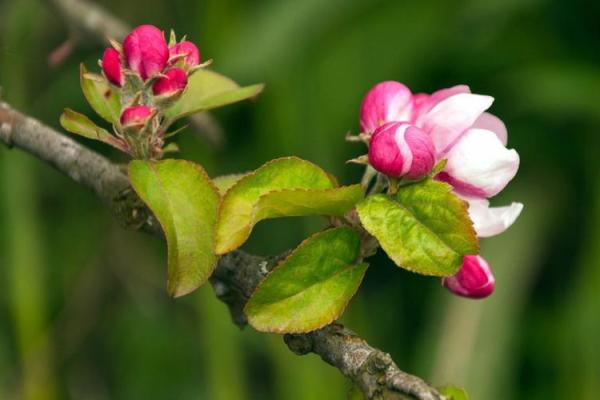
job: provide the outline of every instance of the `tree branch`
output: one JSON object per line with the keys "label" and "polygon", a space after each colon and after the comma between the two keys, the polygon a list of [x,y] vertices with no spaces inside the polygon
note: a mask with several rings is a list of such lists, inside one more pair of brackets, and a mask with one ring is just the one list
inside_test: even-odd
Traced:
{"label": "tree branch", "polygon": [[[80,184],[93,190],[124,227],[143,230],[161,236],[160,226],[132,189],[127,178],[117,166],[104,157],[88,149],[40,122],[17,111],[0,100],[0,141],[9,147],[19,148],[48,163]],[[307,334],[286,335],[284,339],[290,349],[297,354],[315,353],[328,363],[337,368],[357,385],[369,399],[389,399],[412,398],[423,400],[439,400],[444,399],[437,391],[420,379],[400,371],[389,355],[371,346],[351,331],[338,324],[333,324]],[[234,322],[243,327],[246,321],[243,311],[243,306],[258,284],[275,265],[279,258],[266,258],[248,254],[242,251],[235,251],[222,257],[211,279],[211,283],[217,297],[228,305]]]}

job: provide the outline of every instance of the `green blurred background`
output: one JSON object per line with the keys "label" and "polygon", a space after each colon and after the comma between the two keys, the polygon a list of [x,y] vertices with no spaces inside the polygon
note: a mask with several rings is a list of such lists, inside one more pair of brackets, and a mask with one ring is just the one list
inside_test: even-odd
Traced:
{"label": "green blurred background", "polygon": [[[212,176],[250,170],[276,156],[295,155],[314,161],[338,175],[345,184],[359,180],[360,168],[343,164],[365,150],[342,139],[348,130],[356,132],[360,98],[378,80],[397,79],[419,92],[463,83],[497,99],[492,109],[509,127],[509,144],[521,154],[521,168],[516,178],[493,203],[523,202],[526,208],[517,223],[503,235],[483,241],[483,253],[493,266],[497,280],[497,293],[484,301],[467,301],[449,295],[435,279],[417,276],[395,267],[382,255],[375,256],[361,289],[342,320],[373,344],[390,352],[400,367],[440,385],[451,382],[466,387],[474,400],[539,399],[600,399],[600,174],[597,161],[600,137],[600,5],[597,1],[491,0],[484,1],[312,0],[148,0],[102,1],[103,6],[130,24],[150,23],[185,34],[198,43],[204,59],[214,58],[214,68],[245,84],[265,82],[268,88],[256,101],[232,106],[214,113],[228,139],[221,149],[212,149],[193,131],[179,136],[183,157],[201,162]],[[121,229],[91,193],[32,157],[0,146],[0,399],[344,399],[350,385],[343,376],[313,355],[298,357],[287,350],[280,337],[235,328],[208,286],[185,298],[171,301],[165,294],[165,248],[157,239]],[[48,54],[68,37],[68,25],[42,0],[0,0],[0,82],[5,100],[56,128],[62,108],[67,106],[92,114],[78,87],[78,63],[83,60],[94,69],[103,48],[93,40],[81,44],[70,58],[55,68],[48,67]],[[291,247],[321,225],[315,218],[262,222],[245,248],[260,254],[274,254]],[[107,148],[84,142],[114,159],[125,160]]]}

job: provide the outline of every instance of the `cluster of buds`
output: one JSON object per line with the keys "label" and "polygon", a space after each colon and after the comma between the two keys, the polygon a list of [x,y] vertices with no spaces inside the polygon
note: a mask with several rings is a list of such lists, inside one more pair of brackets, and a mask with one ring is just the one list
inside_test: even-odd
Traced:
{"label": "cluster of buds", "polygon": [[145,159],[160,158],[164,141],[166,127],[162,124],[162,112],[180,98],[187,86],[189,77],[197,70],[203,67],[200,63],[200,53],[195,44],[184,39],[178,42],[173,31],[168,44],[162,31],[151,25],[141,25],[132,30],[121,44],[111,40],[112,47],[105,50],[100,63],[104,76],[119,94],[122,107],[119,126],[115,126],[116,134],[127,144],[127,149],[133,157]]}
{"label": "cluster of buds", "polygon": [[[369,146],[368,157],[363,157],[374,169],[390,178],[390,182],[396,179],[417,180],[431,174],[435,174],[435,179],[449,183],[453,188],[455,193],[469,203],[469,214],[479,237],[487,237],[499,234],[508,228],[518,217],[523,207],[519,202],[503,207],[490,207],[488,199],[499,193],[515,175],[519,166],[519,156],[515,150],[506,148],[508,131],[500,119],[486,111],[492,104],[493,98],[489,96],[472,94],[468,86],[462,85],[440,90],[430,94],[423,93],[413,94],[408,87],[398,82],[388,81],[377,84],[369,91],[362,102],[360,112],[360,125],[363,132],[357,137]],[[465,256],[462,269],[455,276],[443,279],[443,285],[456,294],[467,297],[481,298],[491,294],[494,288],[494,279],[490,268],[486,261],[478,255]],[[445,159],[442,170],[432,172],[435,165]]]}

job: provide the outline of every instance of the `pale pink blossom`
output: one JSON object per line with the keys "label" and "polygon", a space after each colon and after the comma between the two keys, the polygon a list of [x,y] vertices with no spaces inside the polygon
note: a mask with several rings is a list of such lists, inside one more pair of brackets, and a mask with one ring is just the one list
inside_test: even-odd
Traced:
{"label": "pale pink blossom", "polygon": [[[376,127],[391,122],[407,122],[423,130],[431,139],[435,148],[436,161],[446,159],[447,163],[437,178],[451,184],[460,197],[485,199],[495,196],[513,179],[519,167],[519,156],[515,150],[506,148],[507,140],[507,129],[500,119],[486,111],[492,104],[493,98],[489,96],[473,94],[467,85],[460,85],[434,92],[430,95],[422,93],[412,94],[408,88],[399,82],[386,81],[373,87],[365,97],[361,106],[361,129],[367,133],[372,133]],[[489,208],[489,202],[478,203],[476,216],[471,206],[470,212],[473,219],[477,219],[476,229],[481,226],[482,231],[477,230],[479,236],[487,236],[500,233],[512,224],[522,209],[522,205],[516,203],[510,206],[511,218],[504,218],[502,223],[498,223],[494,216],[505,215],[507,207]],[[483,229],[488,226],[494,226],[494,229]]]}
{"label": "pale pink blossom", "polygon": [[488,263],[480,256],[465,256],[463,260],[463,264],[458,273],[450,277],[446,277],[442,279],[442,285],[455,294],[461,296],[471,298],[485,298],[493,293],[495,286],[495,279]]}
{"label": "pale pink blossom", "polygon": [[169,50],[163,32],[156,27],[151,25],[141,25],[132,30],[124,40],[123,47],[125,58],[130,69],[139,74],[145,80],[153,77],[161,73],[166,66],[169,58]]}
{"label": "pale pink blossom", "polygon": [[397,122],[391,122],[376,129],[371,139],[369,147],[369,162],[375,169],[384,174],[395,178],[406,177],[410,179],[420,179],[429,173],[435,164],[435,153],[431,138],[420,129],[407,123]]}
{"label": "pale pink blossom", "polygon": [[[370,147],[375,143],[380,147],[375,151],[369,148],[369,159],[374,168],[391,176],[399,170],[405,171],[402,147],[395,144],[393,140],[377,139],[377,126],[381,131],[393,125],[417,127],[429,137],[435,153],[434,162],[447,160],[443,169],[435,178],[453,185],[455,193],[468,202],[470,218],[479,237],[487,237],[500,234],[513,224],[523,209],[523,204],[517,203],[502,207],[490,207],[488,199],[499,193],[516,175],[520,162],[518,153],[512,149],[507,149],[507,128],[499,118],[487,112],[493,101],[493,97],[471,93],[469,86],[461,85],[437,91],[431,94],[420,93],[414,94],[405,86],[398,82],[384,82],[374,87],[365,97],[361,106],[361,129],[368,134],[372,134]],[[463,264],[456,275],[443,278],[443,285],[457,295],[474,298],[485,298],[493,292],[495,281],[488,263],[479,255],[464,256]],[[382,168],[381,160],[394,160],[388,163],[395,168]]]}

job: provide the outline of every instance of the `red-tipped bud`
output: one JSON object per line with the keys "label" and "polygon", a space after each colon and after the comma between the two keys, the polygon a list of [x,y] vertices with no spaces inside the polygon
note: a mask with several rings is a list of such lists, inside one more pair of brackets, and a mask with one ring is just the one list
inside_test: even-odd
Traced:
{"label": "red-tipped bud", "polygon": [[148,120],[151,116],[153,111],[151,108],[144,105],[138,105],[126,108],[122,113],[120,118],[121,124],[125,127],[129,127],[142,128],[146,124]]}
{"label": "red-tipped bud", "polygon": [[[171,58],[182,55],[186,56],[182,59],[185,67],[192,67],[200,64],[200,54],[198,49],[196,45],[189,41],[183,41],[172,46],[169,51]],[[177,61],[173,62],[177,64]]]}
{"label": "red-tipped bud", "polygon": [[103,52],[102,63],[102,67],[104,74],[109,81],[113,84],[119,87],[123,86],[124,80],[124,76],[119,52],[112,48],[108,48]]}
{"label": "red-tipped bud", "polygon": [[159,78],[153,85],[153,93],[158,96],[170,96],[178,94],[182,92],[185,88],[187,84],[188,80],[187,75],[185,71],[179,68],[172,68],[165,73],[163,77]]}
{"label": "red-tipped bud", "polygon": [[169,56],[169,50],[163,34],[157,27],[150,25],[141,25],[128,34],[123,43],[124,54],[129,67],[140,75],[145,80],[161,73],[167,64]]}
{"label": "red-tipped bud", "polygon": [[463,264],[458,273],[453,276],[443,278],[442,283],[445,287],[453,293],[460,296],[477,299],[484,298],[492,294],[495,286],[495,280],[488,263],[482,257],[478,256],[465,256],[463,260]]}
{"label": "red-tipped bud", "polygon": [[399,122],[392,122],[377,128],[370,141],[368,157],[369,162],[377,171],[394,178],[406,177],[410,179],[418,179],[423,177],[431,171],[435,163],[435,150],[431,138],[420,129],[407,123]]}

